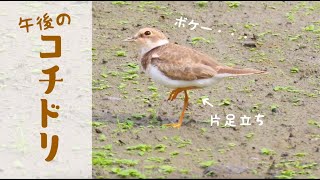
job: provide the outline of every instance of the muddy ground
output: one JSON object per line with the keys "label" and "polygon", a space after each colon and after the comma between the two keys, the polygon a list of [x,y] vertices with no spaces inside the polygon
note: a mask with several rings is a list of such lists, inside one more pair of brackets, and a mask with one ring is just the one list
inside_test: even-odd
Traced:
{"label": "muddy ground", "polygon": [[[131,2],[115,1],[113,2],[93,2],[93,166],[94,178],[300,178],[320,178],[320,69],[320,2],[163,2]],[[194,48],[216,58],[223,64],[236,67],[266,70],[270,74],[228,78],[210,88],[191,91],[189,105],[182,127],[178,129],[166,128],[160,125],[176,121],[180,115],[183,104],[183,93],[173,102],[166,101],[171,89],[155,84],[141,71],[137,47],[121,40],[131,36],[143,27],[154,27],[163,31],[173,42]],[[236,127],[224,126],[227,114],[234,114]],[[174,24],[179,17],[188,17],[185,27],[179,27]],[[243,114],[250,117],[251,126],[240,125]],[[211,125],[211,116],[216,114],[221,118],[219,127],[215,124]],[[254,116],[259,114],[265,115],[261,126]],[[207,97],[213,106],[203,105],[201,99]],[[193,31],[188,23],[192,20],[199,24]],[[205,30],[200,26],[214,29]]]}

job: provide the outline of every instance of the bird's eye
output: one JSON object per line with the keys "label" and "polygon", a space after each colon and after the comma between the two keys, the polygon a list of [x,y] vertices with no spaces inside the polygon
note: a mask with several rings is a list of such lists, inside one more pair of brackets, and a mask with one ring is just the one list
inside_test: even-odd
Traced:
{"label": "bird's eye", "polygon": [[144,34],[148,36],[149,35],[151,35],[151,32],[150,31],[146,31]]}

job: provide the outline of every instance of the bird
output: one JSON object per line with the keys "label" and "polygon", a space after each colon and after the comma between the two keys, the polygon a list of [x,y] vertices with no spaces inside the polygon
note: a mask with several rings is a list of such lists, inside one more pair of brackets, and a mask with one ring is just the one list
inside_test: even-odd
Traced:
{"label": "bird", "polygon": [[188,91],[190,90],[206,88],[214,85],[222,79],[226,77],[231,77],[256,74],[265,74],[268,72],[249,68],[245,69],[234,68],[220,64],[217,60],[204,53],[189,47],[169,42],[167,36],[161,31],[155,28],[146,27],[137,31],[133,36],[123,40],[127,42],[133,42],[139,46],[140,50],[140,59],[143,70],[153,81],[157,83],[172,89],[172,90],[167,100],[173,101],[182,91],[184,94],[184,105],[181,114],[177,123],[165,124],[165,126],[176,128],[180,128],[182,124],[185,112],[188,106],[189,100]]}

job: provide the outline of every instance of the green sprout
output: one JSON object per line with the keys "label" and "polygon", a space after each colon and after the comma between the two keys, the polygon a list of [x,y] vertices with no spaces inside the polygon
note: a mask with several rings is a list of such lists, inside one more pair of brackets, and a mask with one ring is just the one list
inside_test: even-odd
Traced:
{"label": "green sprout", "polygon": [[237,1],[228,1],[225,3],[229,6],[227,7],[234,8],[238,8],[239,7],[241,3]]}

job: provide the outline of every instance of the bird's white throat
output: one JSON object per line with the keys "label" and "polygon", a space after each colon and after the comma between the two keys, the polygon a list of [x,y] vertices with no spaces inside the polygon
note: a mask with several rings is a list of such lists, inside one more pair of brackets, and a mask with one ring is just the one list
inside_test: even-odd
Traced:
{"label": "bird's white throat", "polygon": [[141,48],[141,56],[142,56],[149,51],[154,48],[160,46],[170,43],[169,42],[167,39],[163,39],[155,42],[149,41],[151,40],[147,40],[147,43],[143,46]]}

